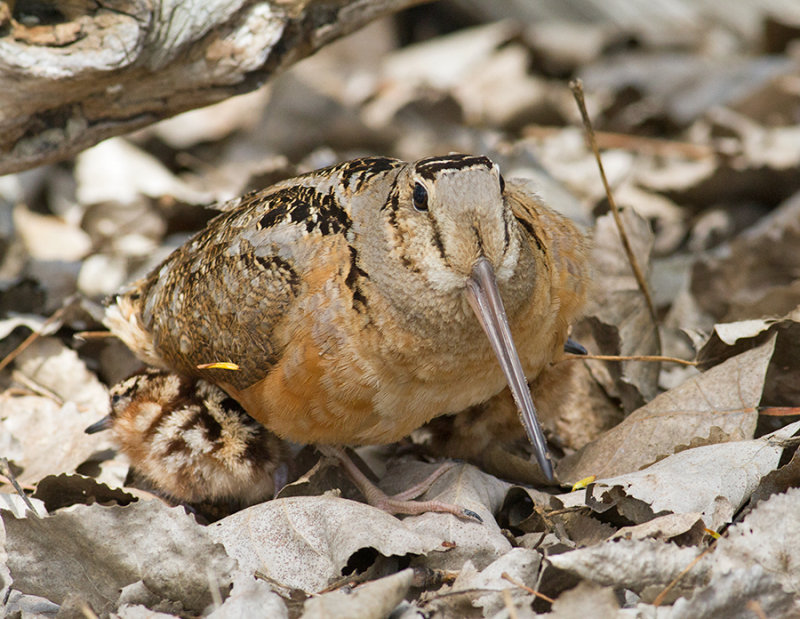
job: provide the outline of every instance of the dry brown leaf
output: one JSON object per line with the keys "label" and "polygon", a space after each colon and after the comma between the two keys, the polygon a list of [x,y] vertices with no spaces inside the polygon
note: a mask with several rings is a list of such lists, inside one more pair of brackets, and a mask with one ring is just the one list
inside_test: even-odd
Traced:
{"label": "dry brown leaf", "polygon": [[800,306],[781,319],[756,319],[715,325],[714,330],[697,355],[701,367],[709,367],[718,363],[722,360],[758,345],[776,336],[775,350],[766,375],[766,382],[761,402],[761,406],[795,406],[800,400],[800,384],[796,379],[797,371],[800,366]]}
{"label": "dry brown leaf", "polygon": [[[618,230],[611,213],[597,219],[592,252],[593,282],[589,307],[586,314],[600,353],[611,355],[649,355],[660,354],[657,329],[653,322],[643,295],[638,286],[628,258],[623,249]],[[657,393],[659,364],[625,361],[610,364],[609,368],[614,379],[614,385],[604,385],[609,393],[618,395],[628,412],[641,406]],[[621,214],[633,252],[641,268],[646,276],[653,244],[653,235],[647,222],[631,209],[626,209]]]}
{"label": "dry brown leaf", "polygon": [[54,393],[64,401],[74,403],[81,412],[88,413],[87,418],[90,424],[93,416],[95,420],[107,414],[109,409],[109,399],[108,390],[86,366],[74,350],[67,347],[59,340],[54,337],[38,338],[20,354],[15,361],[17,370],[29,378],[36,384]]}
{"label": "dry brown leaf", "polygon": [[800,487],[800,451],[795,451],[790,461],[781,467],[767,474],[761,481],[756,489],[752,494],[749,501],[748,508],[750,510],[760,503],[779,493],[783,493],[792,488]]}
{"label": "dry brown leaf", "polygon": [[51,399],[37,396],[7,397],[0,398],[0,445],[7,456],[15,465],[23,469],[18,478],[21,484],[33,484],[48,475],[74,471],[97,451],[111,448],[110,439],[99,434],[90,436],[84,433],[84,428],[102,416],[95,413],[80,412],[72,401],[60,406]]}
{"label": "dry brown leaf", "polygon": [[727,536],[718,541],[714,555],[716,562],[714,569],[717,574],[758,565],[767,573],[774,577],[796,598],[800,595],[800,561],[796,550],[800,545],[800,489],[792,488],[785,493],[772,496],[769,500],[762,502],[740,523],[729,529]]}
{"label": "dry brown leaf", "polygon": [[514,548],[479,572],[475,568],[471,562],[465,564],[452,586],[451,591],[469,590],[471,589],[486,590],[486,593],[478,593],[472,596],[472,607],[481,608],[483,617],[495,617],[507,604],[501,592],[511,588],[512,599],[517,606],[528,605],[533,601],[532,596],[522,589],[513,586],[503,575],[507,574],[516,581],[528,584],[536,582],[541,564],[541,553],[521,548]]}
{"label": "dry brown leaf", "polygon": [[388,56],[382,69],[384,83],[377,96],[366,105],[362,112],[368,124],[372,126],[389,125],[399,110],[405,105],[420,98],[420,94],[429,88],[442,93],[454,88],[468,77],[479,63],[489,57],[499,47],[513,37],[517,28],[509,22],[484,25],[404,48]]}
{"label": "dry brown leaf", "polygon": [[662,541],[672,541],[682,546],[691,546],[699,544],[706,534],[705,526],[700,513],[682,513],[670,514],[654,518],[641,524],[620,528],[610,539],[631,539],[635,540],[650,539]]}
{"label": "dry brown leaf", "polygon": [[25,246],[27,253],[33,258],[44,261],[75,261],[86,257],[92,248],[89,236],[77,226],[69,223],[56,216],[40,214],[33,212],[23,205],[18,205],[14,210],[14,221],[17,232]]}
{"label": "dry brown leaf", "polygon": [[[310,468],[297,479],[281,488],[275,498],[286,498],[298,496],[318,496],[331,491],[336,491],[337,496],[357,501],[364,498],[339,464],[339,463],[329,458],[319,457],[319,452],[312,448],[305,448],[295,456],[292,466],[301,471],[310,465]],[[308,464],[317,460],[313,465]]]}
{"label": "dry brown leaf", "polygon": [[263,581],[250,578],[242,578],[235,581],[231,593],[223,603],[208,615],[209,619],[241,619],[245,617],[255,617],[260,616],[278,619],[289,619],[289,612],[282,598],[273,590],[269,584]]}
{"label": "dry brown leaf", "polygon": [[[478,569],[482,569],[511,549],[511,545],[492,515],[498,512],[510,485],[469,465],[463,464],[456,466],[440,477],[426,493],[420,496],[420,500],[436,500],[465,507],[478,513],[484,521],[480,524],[457,518],[448,514],[432,513],[408,517],[403,520],[403,526],[425,538],[433,538],[448,542],[452,546],[447,553],[428,554],[425,562],[428,567],[458,570],[466,560],[470,560]],[[426,478],[439,465],[427,465],[417,462],[409,462],[389,471],[383,481],[402,482],[402,487],[381,485],[383,489],[392,492],[404,489]]]}
{"label": "dry brown leaf", "polygon": [[501,511],[499,521],[507,528],[525,533],[552,533],[560,542],[570,547],[579,547],[593,544],[608,538],[615,533],[615,527],[588,516],[583,508],[564,509],[564,504],[554,496],[528,488],[513,487],[508,492]]}
{"label": "dry brown leaf", "polygon": [[7,598],[4,596],[5,603],[3,609],[6,617],[15,617],[19,616],[24,617],[52,617],[56,616],[59,610],[59,606],[45,599],[38,596],[32,596],[26,595],[12,589]]}
{"label": "dry brown leaf", "polygon": [[711,436],[713,428],[719,428],[715,441],[744,439],[753,435],[757,417],[756,409],[761,398],[765,375],[774,349],[774,339],[757,348],[741,354],[663,394],[633,413],[620,424],[577,452],[563,459],[556,468],[560,479],[571,483],[592,475],[603,478],[639,470],[676,451],[682,446],[690,445],[696,439],[706,439]]}
{"label": "dry brown leaf", "polygon": [[206,204],[214,200],[214,196],[209,193],[198,191],[177,177],[154,157],[123,138],[111,138],[83,152],[77,157],[75,174],[77,185],[76,191],[78,200],[81,204],[86,205],[104,202],[132,203],[144,196],[159,198],[170,196],[180,201],[192,204]]}
{"label": "dry brown leaf", "polygon": [[[10,513],[18,518],[22,518],[26,517],[26,512],[29,508],[25,500],[19,494],[0,493],[0,510]],[[39,516],[43,517],[47,515],[47,510],[43,501],[35,498],[28,498]],[[0,545],[0,552],[2,552],[2,545]]]}
{"label": "dry brown leaf", "polygon": [[311,593],[321,590],[334,580],[341,578],[343,569],[354,553],[364,548],[373,548],[385,556],[413,554],[423,555],[436,550],[446,550],[442,543],[447,538],[413,531],[405,523],[382,511],[367,505],[330,496],[278,499],[246,509],[209,526],[208,531],[211,538],[224,545],[227,552],[238,561],[240,575],[252,576],[257,570],[282,585]]}
{"label": "dry brown leaf", "polygon": [[[548,561],[558,568],[600,585],[628,589],[637,592],[641,592],[648,588],[666,586],[682,572],[701,553],[701,549],[691,547],[681,548],[673,544],[652,540],[619,540],[605,542],[588,548],[578,549],[548,557]],[[710,569],[707,560],[703,560],[681,579],[681,587],[688,588],[706,583]]]}
{"label": "dry brown leaf", "polygon": [[800,243],[800,193],[796,193],[760,222],[714,252],[712,256],[697,262],[692,273],[691,290],[703,310],[719,321],[724,322],[783,315],[800,304],[800,285],[797,280],[800,269],[800,252],[796,251]]}
{"label": "dry brown leaf", "polygon": [[18,519],[6,512],[1,513],[6,531],[6,547],[15,588],[23,592],[44,596],[59,604],[70,594],[78,593],[98,614],[115,608],[122,588],[136,583],[157,600],[170,600],[188,611],[201,612],[211,601],[209,572],[223,592],[228,589],[235,564],[183,508],[169,508],[159,501],[148,501],[124,507],[74,506],[42,519]]}
{"label": "dry brown leaf", "polygon": [[800,429],[799,421],[771,434],[754,440],[709,445],[683,451],[662,460],[641,471],[598,481],[587,488],[585,501],[579,498],[580,493],[565,494],[557,497],[568,507],[584,504],[591,506],[599,500],[598,512],[612,505],[622,514],[635,522],[640,523],[662,513],[701,513],[707,528],[715,530],[726,524],[756,489],[762,478],[777,467],[788,440]]}
{"label": "dry brown leaf", "polygon": [[[542,424],[546,431],[550,429],[567,452],[578,449],[595,439],[603,432],[615,426],[623,420],[624,413],[617,402],[610,398],[592,374],[586,363],[575,361],[566,361],[546,368],[532,384],[532,393]],[[505,478],[532,483],[526,479],[505,475],[498,475]]]}
{"label": "dry brown leaf", "polygon": [[619,602],[615,591],[610,587],[602,587],[587,581],[578,584],[575,588],[565,592],[553,603],[551,612],[547,615],[548,619],[585,619],[589,617],[613,617],[618,616]]}
{"label": "dry brown leaf", "polygon": [[742,568],[727,572],[715,573],[707,585],[697,590],[690,599],[679,599],[674,604],[669,619],[715,619],[721,617],[728,619],[750,619],[758,614],[754,613],[754,604],[765,617],[795,617],[800,608],[794,596],[782,588],[780,581],[760,566],[756,565],[749,568]]}
{"label": "dry brown leaf", "polygon": [[397,605],[404,599],[412,584],[414,573],[412,569],[407,569],[390,576],[366,583],[350,591],[339,590],[310,598],[305,602],[302,619],[377,619],[388,616]]}
{"label": "dry brown leaf", "polygon": [[[113,615],[113,619],[174,619],[177,615],[166,612],[157,612],[141,604],[122,604],[119,608]],[[79,612],[82,610],[79,605],[76,611]]]}

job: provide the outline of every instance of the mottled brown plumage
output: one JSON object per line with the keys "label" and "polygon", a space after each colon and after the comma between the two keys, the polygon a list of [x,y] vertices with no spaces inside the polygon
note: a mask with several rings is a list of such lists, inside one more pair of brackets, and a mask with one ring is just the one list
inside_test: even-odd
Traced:
{"label": "mottled brown plumage", "polygon": [[[396,441],[434,417],[463,410],[495,395],[509,383],[546,475],[551,467],[526,384],[562,353],[570,325],[584,302],[587,275],[585,240],[576,228],[518,182],[504,182],[496,165],[483,156],[451,155],[409,163],[387,158],[358,159],[292,179],[222,205],[223,213],[149,274],[116,297],[107,312],[107,325],[146,363],[215,382],[240,403],[247,412],[279,436],[301,443],[348,446]],[[203,363],[234,362],[239,370],[198,369]]]}
{"label": "mottled brown plumage", "polygon": [[121,451],[129,457],[136,472],[143,477],[160,493],[173,500],[183,503],[229,503],[241,507],[272,499],[276,488],[275,478],[286,458],[285,443],[245,413],[239,404],[218,387],[200,379],[188,378],[160,370],[148,370],[123,381],[111,389],[111,412],[107,417],[86,429],[89,433],[109,429]]}

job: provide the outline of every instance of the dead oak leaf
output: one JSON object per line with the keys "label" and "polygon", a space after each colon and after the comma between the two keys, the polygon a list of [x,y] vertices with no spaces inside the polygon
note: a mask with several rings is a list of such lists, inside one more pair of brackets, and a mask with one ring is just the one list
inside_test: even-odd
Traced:
{"label": "dead oak leaf", "polygon": [[109,507],[76,505],[44,518],[16,518],[8,512],[0,512],[5,527],[8,562],[15,588],[22,592],[42,596],[60,604],[72,594],[78,594],[97,614],[105,614],[116,607],[121,589],[139,582],[157,599],[177,602],[186,610],[202,611],[212,600],[208,573],[213,573],[219,588],[224,589],[230,584],[234,563],[182,507],[169,508],[159,501],[148,501],[121,507]]}
{"label": "dead oak leaf", "polygon": [[[593,247],[591,257],[593,269],[593,285],[590,304],[586,314],[600,353],[612,355],[647,355],[660,354],[658,332],[636,279],[628,257],[624,251],[619,232],[610,214],[598,218],[593,238]],[[633,410],[654,396],[657,389],[659,369],[658,364],[625,361],[608,365],[614,381],[614,386],[608,389],[610,393],[617,392],[626,411]],[[630,208],[620,213],[632,250],[642,270],[647,274],[654,238],[648,222]]]}
{"label": "dead oak leaf", "polygon": [[290,497],[256,505],[216,522],[207,529],[212,539],[223,544],[228,554],[238,560],[240,572],[251,577],[258,571],[287,587],[313,592],[321,590],[334,580],[340,578],[352,555],[364,548],[372,548],[385,556],[423,555],[435,550],[444,550],[443,538],[411,531],[403,522],[376,508],[356,502],[325,495],[316,497]]}
{"label": "dead oak leaf", "polygon": [[707,528],[716,530],[728,522],[755,490],[763,477],[778,467],[787,440],[800,430],[800,422],[795,422],[773,433],[754,440],[725,443],[694,448],[673,455],[641,471],[598,481],[587,489],[585,500],[573,493],[558,496],[565,506],[572,507],[584,503],[594,507],[595,511],[603,511],[611,507],[634,522],[640,523],[665,513],[700,513]]}
{"label": "dead oak leaf", "polygon": [[700,375],[694,376],[679,386],[662,394],[630,415],[624,421],[578,451],[564,458],[559,464],[557,470],[560,479],[569,483],[593,475],[601,479],[639,470],[677,451],[679,447],[693,444],[695,440],[710,437],[714,428],[718,428],[723,432],[715,431],[716,440],[734,440],[753,436],[758,415],[756,409],[760,401],[766,372],[774,349],[774,338],[759,347],[736,356]]}

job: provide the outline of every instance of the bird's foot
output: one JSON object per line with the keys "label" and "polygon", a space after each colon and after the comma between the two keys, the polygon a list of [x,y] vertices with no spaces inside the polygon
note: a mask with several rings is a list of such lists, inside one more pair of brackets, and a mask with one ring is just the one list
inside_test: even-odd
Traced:
{"label": "bird's foot", "polygon": [[417,515],[429,512],[449,513],[464,519],[476,521],[482,523],[482,518],[475,512],[460,506],[439,501],[419,501],[413,500],[428,490],[438,478],[454,467],[455,463],[446,463],[438,468],[424,480],[404,491],[394,495],[387,495],[371,481],[366,476],[341,447],[335,446],[317,446],[324,455],[332,457],[339,461],[345,471],[363,495],[369,504],[391,514]]}

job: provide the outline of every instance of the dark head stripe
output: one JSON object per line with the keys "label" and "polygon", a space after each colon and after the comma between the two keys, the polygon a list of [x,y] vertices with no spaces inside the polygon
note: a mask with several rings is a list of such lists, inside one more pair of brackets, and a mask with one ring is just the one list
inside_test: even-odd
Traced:
{"label": "dark head stripe", "polygon": [[418,161],[415,167],[416,173],[423,178],[430,180],[434,180],[437,175],[442,171],[455,170],[460,170],[473,167],[484,167],[490,170],[495,166],[486,156],[478,156],[458,154],[439,157],[431,157]]}

